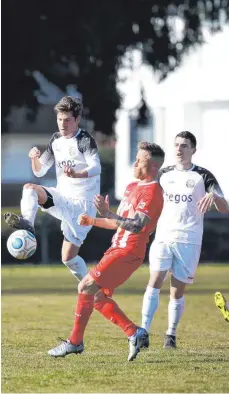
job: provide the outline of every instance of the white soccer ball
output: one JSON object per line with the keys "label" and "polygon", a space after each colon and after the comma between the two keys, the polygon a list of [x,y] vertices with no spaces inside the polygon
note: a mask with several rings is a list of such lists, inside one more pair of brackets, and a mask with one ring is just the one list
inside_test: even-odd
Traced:
{"label": "white soccer ball", "polygon": [[37,242],[35,236],[30,232],[26,230],[17,230],[10,235],[7,241],[7,248],[10,254],[14,257],[20,260],[23,260],[28,258],[32,256],[36,250],[37,246]]}

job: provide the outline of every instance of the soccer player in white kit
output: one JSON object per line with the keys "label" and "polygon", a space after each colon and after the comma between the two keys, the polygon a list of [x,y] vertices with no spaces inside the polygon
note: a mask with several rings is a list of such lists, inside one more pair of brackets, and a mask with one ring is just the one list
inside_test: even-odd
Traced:
{"label": "soccer player in white kit", "polygon": [[[229,208],[217,181],[211,172],[192,163],[192,157],[196,150],[196,139],[194,135],[186,130],[176,135],[175,144],[176,164],[159,170],[159,182],[164,192],[164,206],[158,222],[155,237],[149,251],[150,269],[150,278],[143,298],[142,315],[142,327],[149,332],[151,323],[159,304],[159,296],[161,287],[169,270],[171,272],[170,295],[170,301],[168,307],[168,329],[165,336],[164,348],[176,348],[176,330],[184,310],[184,293],[186,284],[192,284],[199,260],[201,249],[203,229],[203,217],[213,204],[220,213],[229,213]],[[150,346],[147,341],[145,347]]]}
{"label": "soccer player in white kit", "polygon": [[83,108],[81,100],[67,96],[61,99],[54,108],[57,115],[57,122],[59,131],[53,134],[44,153],[40,157],[40,151],[35,147],[30,150],[29,155],[31,162],[33,173],[38,177],[44,176],[51,166],[55,163],[57,182],[56,187],[49,187],[28,183],[24,185],[21,202],[21,216],[9,212],[5,214],[5,220],[8,225],[17,229],[25,229],[34,233],[34,223],[36,214],[39,206],[44,211],[55,217],[61,221],[61,227],[64,237],[62,248],[62,262],[70,269],[74,276],[80,280],[86,275],[87,271],[86,265],[83,259],[78,255],[79,249],[91,228],[91,226],[87,227],[79,226],[77,222],[79,215],[83,213],[93,217],[96,217],[96,209],[93,204],[94,196],[100,193],[100,180],[101,166],[96,143],[93,137],[85,130],[79,128],[79,124]]}

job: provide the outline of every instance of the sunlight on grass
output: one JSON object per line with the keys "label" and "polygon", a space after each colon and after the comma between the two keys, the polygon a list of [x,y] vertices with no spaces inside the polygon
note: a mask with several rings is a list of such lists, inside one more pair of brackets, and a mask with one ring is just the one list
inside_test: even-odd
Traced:
{"label": "sunlight on grass", "polygon": [[[65,267],[17,266],[2,268],[2,392],[27,393],[71,393],[140,392],[229,392],[228,368],[229,356],[229,325],[224,321],[213,300],[214,292],[218,290],[223,291],[229,296],[228,280],[229,276],[229,265],[203,265],[198,268],[195,284],[189,288],[186,297],[186,310],[178,331],[178,350],[170,352],[162,349],[164,333],[167,327],[168,283],[164,286],[160,299],[160,307],[155,317],[150,336],[150,350],[142,351],[134,363],[127,363],[128,347],[126,338],[119,329],[102,318],[98,313],[94,312],[88,326],[85,337],[85,352],[79,356],[71,355],[63,359],[52,359],[47,354],[47,350],[59,342],[55,339],[59,336],[65,338],[69,335],[73,323],[77,284]],[[131,319],[140,325],[142,297],[148,278],[148,269],[145,265],[137,271],[126,285],[122,286],[114,297]]]}

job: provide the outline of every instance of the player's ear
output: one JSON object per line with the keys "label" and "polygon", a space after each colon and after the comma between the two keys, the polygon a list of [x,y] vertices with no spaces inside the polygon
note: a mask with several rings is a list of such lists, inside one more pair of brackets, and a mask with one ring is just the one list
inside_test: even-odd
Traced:
{"label": "player's ear", "polygon": [[106,195],[105,200],[105,202],[109,204],[109,195]]}

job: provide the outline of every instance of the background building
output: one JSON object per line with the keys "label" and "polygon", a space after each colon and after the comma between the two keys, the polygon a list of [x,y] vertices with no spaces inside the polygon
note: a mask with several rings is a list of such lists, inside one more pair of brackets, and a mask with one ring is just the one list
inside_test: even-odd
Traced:
{"label": "background building", "polygon": [[[117,137],[115,167],[116,178],[115,185],[115,192],[118,199],[122,197],[126,182],[131,176],[138,142],[144,140],[152,141],[161,145],[166,152],[165,165],[173,164],[173,141],[176,134],[183,130],[189,130],[196,136],[198,144],[194,160],[198,164],[211,170],[217,178],[227,199],[229,200],[229,157],[228,153],[229,141],[229,80],[228,76],[229,64],[229,28],[225,27],[223,31],[213,36],[208,36],[204,45],[193,50],[184,58],[183,65],[159,84],[157,76],[150,67],[142,64],[140,51],[136,51],[132,54],[134,66],[125,83],[118,85],[124,96],[122,109],[118,111],[116,130]],[[138,108],[141,104],[141,91],[143,91],[149,114],[148,125],[137,125]]]}

